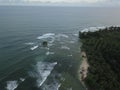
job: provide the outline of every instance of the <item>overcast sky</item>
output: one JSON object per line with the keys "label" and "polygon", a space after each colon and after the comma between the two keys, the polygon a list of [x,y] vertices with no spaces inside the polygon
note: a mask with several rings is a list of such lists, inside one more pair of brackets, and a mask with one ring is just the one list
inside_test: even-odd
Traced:
{"label": "overcast sky", "polygon": [[0,0],[0,4],[2,5],[3,4],[35,4],[33,5],[38,4],[40,4],[43,5],[41,4],[45,5],[49,4],[50,5],[72,5],[87,6],[120,6],[120,0]]}

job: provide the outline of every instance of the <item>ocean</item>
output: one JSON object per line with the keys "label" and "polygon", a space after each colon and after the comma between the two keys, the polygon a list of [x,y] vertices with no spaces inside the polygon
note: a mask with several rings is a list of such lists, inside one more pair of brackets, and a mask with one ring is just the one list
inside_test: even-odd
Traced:
{"label": "ocean", "polygon": [[[85,90],[85,89],[78,79],[78,71],[80,63],[81,63],[80,50],[81,43],[78,37],[79,31],[84,30],[94,30],[103,27],[114,25],[120,25],[120,12],[119,8],[110,8],[106,7],[102,8],[98,7],[97,8],[93,7],[67,7],[37,6],[0,6],[0,90]],[[41,43],[45,41],[49,42],[48,43],[48,47],[44,47]]]}

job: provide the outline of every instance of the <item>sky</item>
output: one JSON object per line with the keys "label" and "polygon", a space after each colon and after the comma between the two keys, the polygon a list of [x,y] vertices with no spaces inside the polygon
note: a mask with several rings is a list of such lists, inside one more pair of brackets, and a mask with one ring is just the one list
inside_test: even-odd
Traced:
{"label": "sky", "polygon": [[70,5],[85,6],[120,6],[120,0],[0,0],[0,5],[8,4],[12,5],[13,4],[17,4],[15,5],[20,4],[28,4],[39,5],[37,4],[44,5]]}

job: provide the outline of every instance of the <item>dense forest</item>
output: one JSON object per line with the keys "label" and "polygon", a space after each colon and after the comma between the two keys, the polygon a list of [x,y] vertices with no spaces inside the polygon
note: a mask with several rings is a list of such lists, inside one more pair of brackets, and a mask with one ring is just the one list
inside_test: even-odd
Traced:
{"label": "dense forest", "polygon": [[87,84],[88,90],[120,90],[120,27],[106,27],[108,28],[97,30],[99,31],[91,32],[79,32],[79,37],[81,40],[83,44],[81,49],[85,51],[87,55],[88,61],[88,62],[90,66],[88,70],[88,75],[85,81],[86,86]]}

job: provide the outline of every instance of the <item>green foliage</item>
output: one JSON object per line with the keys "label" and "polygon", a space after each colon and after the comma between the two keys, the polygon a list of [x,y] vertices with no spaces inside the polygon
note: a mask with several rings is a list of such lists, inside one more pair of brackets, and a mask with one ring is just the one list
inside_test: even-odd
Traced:
{"label": "green foliage", "polygon": [[89,64],[90,64],[88,76],[85,81],[87,86],[88,86],[89,90],[120,90],[120,78],[119,80],[120,74],[120,27],[108,27],[110,28],[105,28],[105,29],[94,32],[87,32],[81,33],[80,31],[79,35],[80,39],[82,39],[83,44],[82,49],[86,51],[88,59]]}

